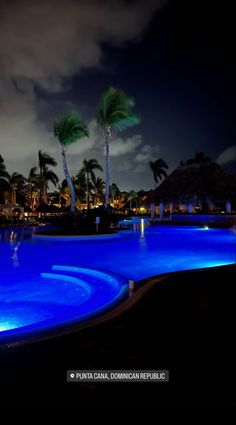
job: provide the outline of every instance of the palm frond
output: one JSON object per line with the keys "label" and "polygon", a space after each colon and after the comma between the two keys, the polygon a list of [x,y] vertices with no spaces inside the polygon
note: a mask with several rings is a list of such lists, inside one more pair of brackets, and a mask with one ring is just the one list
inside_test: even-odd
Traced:
{"label": "palm frond", "polygon": [[84,137],[89,137],[89,132],[86,124],[81,118],[75,111],[71,111],[63,118],[54,120],[54,134],[58,139],[61,145],[65,147],[75,142]]}
{"label": "palm frond", "polygon": [[131,114],[133,115],[129,115],[126,117],[121,119],[115,123],[113,124],[114,128],[119,129],[117,130],[122,131],[129,127],[136,125],[140,123],[140,118],[135,114]]}
{"label": "palm frond", "polygon": [[98,170],[103,171],[103,170],[102,166],[98,163],[97,159],[91,158],[93,159],[88,160],[84,159],[83,161],[82,170],[89,173],[93,172],[93,170]]}
{"label": "palm frond", "polygon": [[53,166],[57,166],[57,162],[56,161],[51,155],[46,152],[42,152],[41,150],[38,151],[39,167],[42,168],[47,165]]}
{"label": "palm frond", "polygon": [[53,183],[55,187],[56,185],[57,187],[59,180],[59,179],[57,175],[51,170],[49,170],[47,169],[44,173],[44,178],[47,182],[49,181]]}
{"label": "palm frond", "polygon": [[97,121],[100,126],[104,128],[108,126],[116,128],[121,131],[128,127],[132,125],[139,124],[140,120],[137,115],[133,114],[131,110],[134,105],[134,100],[121,90],[113,87],[110,87],[103,93],[100,99],[98,108],[97,117]]}
{"label": "palm frond", "polygon": [[17,172],[14,172],[9,179],[9,181],[11,184],[12,185],[16,185],[16,186],[24,184],[26,182],[26,178],[21,174]]}
{"label": "palm frond", "polygon": [[161,178],[166,178],[168,176],[167,172],[163,169],[159,169],[156,173],[156,176],[161,180],[163,179]]}
{"label": "palm frond", "polygon": [[4,159],[0,154],[0,177],[5,178],[3,179],[9,180],[10,176],[11,175],[7,172],[6,167],[4,160]]}
{"label": "palm frond", "polygon": [[29,180],[36,176],[37,174],[37,167],[36,166],[31,168],[29,173],[28,180]]}
{"label": "palm frond", "polygon": [[5,170],[0,170],[0,178],[5,178],[3,179],[9,180],[10,178],[10,174]]}
{"label": "palm frond", "polygon": [[169,167],[167,163],[161,158],[160,158],[156,160],[155,163],[157,168],[163,168],[168,169]]}

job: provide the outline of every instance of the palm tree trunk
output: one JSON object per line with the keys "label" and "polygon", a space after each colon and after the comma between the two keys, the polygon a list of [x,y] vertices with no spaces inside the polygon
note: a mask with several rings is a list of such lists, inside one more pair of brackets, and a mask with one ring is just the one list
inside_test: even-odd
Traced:
{"label": "palm tree trunk", "polygon": [[43,186],[43,202],[46,203],[47,203],[47,182],[44,177]]}
{"label": "palm tree trunk", "polygon": [[71,195],[71,204],[70,211],[73,215],[75,212],[75,205],[76,201],[75,196],[75,192],[72,180],[70,176],[66,160],[66,151],[64,147],[62,150],[62,156],[63,168],[65,176]]}
{"label": "palm tree trunk", "polygon": [[87,197],[86,195],[87,201],[87,210],[89,210],[89,174],[90,173],[86,172],[86,193]]}
{"label": "palm tree trunk", "polygon": [[12,191],[12,196],[11,203],[14,205],[16,205],[16,191],[14,188]]}
{"label": "palm tree trunk", "polygon": [[43,193],[44,189],[43,188],[44,184],[44,180],[43,171],[41,167],[40,170],[40,187],[39,200],[39,204],[41,204],[43,200]]}
{"label": "palm tree trunk", "polygon": [[31,183],[30,183],[27,190],[27,204],[33,211],[33,188]]}
{"label": "palm tree trunk", "polygon": [[31,184],[28,183],[27,188],[27,204],[31,209]]}
{"label": "palm tree trunk", "polygon": [[106,178],[105,197],[105,208],[107,208],[109,204],[109,195],[110,177],[110,164],[109,145],[109,135],[108,131],[106,131],[105,144],[105,148],[106,174]]}

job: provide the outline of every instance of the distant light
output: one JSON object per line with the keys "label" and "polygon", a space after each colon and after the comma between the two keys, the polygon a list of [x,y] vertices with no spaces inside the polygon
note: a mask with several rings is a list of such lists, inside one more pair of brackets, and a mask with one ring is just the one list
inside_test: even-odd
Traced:
{"label": "distant light", "polygon": [[209,230],[209,228],[206,224],[204,227],[205,230]]}
{"label": "distant light", "polygon": [[141,219],[141,237],[144,237],[144,230],[145,228],[144,223],[144,219]]}

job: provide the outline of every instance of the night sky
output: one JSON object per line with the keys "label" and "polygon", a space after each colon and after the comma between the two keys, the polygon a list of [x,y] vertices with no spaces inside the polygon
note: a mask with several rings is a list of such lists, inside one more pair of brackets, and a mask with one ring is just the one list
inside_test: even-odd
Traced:
{"label": "night sky", "polygon": [[21,172],[27,175],[31,167],[37,164],[37,151],[41,149],[50,153],[58,160],[57,174],[63,178],[59,144],[53,137],[53,119],[73,108],[77,109],[90,126],[90,137],[70,147],[68,158],[71,174],[77,174],[83,159],[97,158],[104,167],[103,135],[96,127],[95,119],[97,100],[107,86],[120,87],[135,98],[135,111],[143,117],[141,124],[114,136],[111,142],[111,181],[117,183],[121,190],[140,189],[149,189],[154,185],[147,161],[162,157],[169,165],[171,170],[183,160],[193,156],[198,151],[203,151],[221,164],[230,172],[234,172],[236,152],[235,143],[235,41],[232,2],[200,1],[177,1],[65,0],[48,0],[42,1],[10,0],[0,2],[0,153],[5,159],[8,170]]}

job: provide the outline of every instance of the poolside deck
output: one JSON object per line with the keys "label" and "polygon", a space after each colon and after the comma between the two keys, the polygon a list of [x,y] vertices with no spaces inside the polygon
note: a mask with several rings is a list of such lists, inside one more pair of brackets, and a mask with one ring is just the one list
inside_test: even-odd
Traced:
{"label": "poolside deck", "polygon": [[[208,407],[236,407],[235,391],[231,389],[235,371],[234,326],[235,321],[234,290],[236,265],[197,271],[176,273],[154,286],[130,308],[114,319],[80,331],[57,338],[23,347],[15,351],[0,354],[1,384],[4,389],[1,402],[2,406],[14,408],[45,407],[68,408],[101,407],[137,408]],[[165,384],[161,383],[141,384],[128,383],[96,384],[71,384],[66,382],[66,369],[170,369],[170,382]]]}

